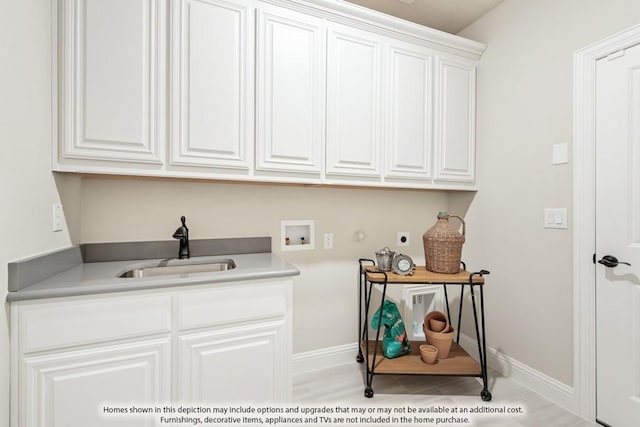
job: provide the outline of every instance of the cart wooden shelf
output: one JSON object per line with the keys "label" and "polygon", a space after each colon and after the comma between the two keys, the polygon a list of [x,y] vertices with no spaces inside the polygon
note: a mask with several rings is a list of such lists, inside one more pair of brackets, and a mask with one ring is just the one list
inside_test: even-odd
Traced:
{"label": "cart wooden shelf", "polygon": [[[448,358],[437,360],[435,364],[430,365],[422,362],[419,349],[419,346],[426,343],[425,341],[419,342],[411,341],[411,350],[410,354],[400,357],[392,359],[388,359],[384,357],[377,357],[374,364],[373,357],[374,349],[376,342],[372,340],[368,341],[369,349],[365,348],[365,342],[361,343],[363,352],[369,354],[369,364],[374,368],[376,373],[383,374],[437,375],[481,376],[482,370],[478,362],[474,359],[461,347],[457,344],[453,342]],[[382,354],[382,343],[378,341],[377,348],[377,354]]]}
{"label": "cart wooden shelf", "polygon": [[[362,258],[359,262],[360,267],[359,310],[359,337],[360,343],[357,361],[363,364],[366,360],[367,376],[367,383],[364,393],[366,397],[373,397],[374,393],[372,386],[374,375],[379,374],[410,375],[445,375],[482,377],[483,387],[480,396],[485,401],[490,401],[492,397],[488,389],[483,289],[484,285],[484,276],[490,273],[485,270],[472,273],[467,271],[463,263],[463,270],[456,274],[442,274],[430,272],[423,266],[417,266],[412,275],[403,276],[390,272],[380,272],[372,260]],[[382,295],[379,306],[385,301],[387,285],[402,284],[443,284],[447,314],[451,324],[447,286],[451,285],[460,286],[460,304],[457,326],[457,336],[447,359],[439,359],[433,366],[421,362],[419,346],[425,342],[411,342],[411,353],[392,359],[387,359],[383,355],[379,328],[374,338],[370,340],[367,322],[369,311],[372,305],[371,296],[374,283],[382,286]],[[478,362],[466,352],[459,344],[464,292],[467,286],[471,296],[476,335],[479,352]],[[479,308],[476,299],[476,290],[479,295]],[[380,315],[379,324],[382,324],[382,309]]]}

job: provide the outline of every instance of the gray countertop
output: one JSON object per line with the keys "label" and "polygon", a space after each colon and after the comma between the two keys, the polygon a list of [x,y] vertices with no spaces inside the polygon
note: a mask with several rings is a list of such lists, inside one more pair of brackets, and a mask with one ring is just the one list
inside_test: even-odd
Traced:
{"label": "gray countertop", "polygon": [[154,261],[161,261],[164,259],[154,259],[82,263],[76,266],[18,290],[8,293],[7,298],[8,302],[36,299],[62,297],[93,294],[152,289],[203,284],[210,284],[295,276],[300,274],[298,269],[270,252],[246,253],[196,257],[191,258],[190,262],[213,262],[220,260],[232,259],[237,267],[228,271],[179,274],[134,278],[119,278],[124,271],[149,264]]}

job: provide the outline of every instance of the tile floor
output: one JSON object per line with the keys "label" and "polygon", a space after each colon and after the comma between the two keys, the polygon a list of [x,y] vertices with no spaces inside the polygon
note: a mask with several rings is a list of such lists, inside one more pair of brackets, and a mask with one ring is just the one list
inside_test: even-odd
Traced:
{"label": "tile floor", "polygon": [[[448,425],[507,427],[583,427],[600,425],[585,420],[555,404],[512,380],[491,372],[489,378],[489,388],[493,396],[492,402],[483,402],[479,396],[482,387],[478,378],[460,377],[441,377],[378,375],[374,378],[373,387],[376,396],[370,399],[364,397],[364,366],[354,362],[328,369],[297,375],[294,379],[294,400],[297,404],[311,406],[325,405],[332,407],[339,405],[353,407],[397,407],[426,408],[436,405],[440,405],[450,408],[474,408],[488,406],[495,408],[505,407],[512,408],[523,407],[523,415],[460,414],[456,416],[469,418],[469,422]],[[420,425],[435,425],[428,422]],[[420,415],[425,417],[435,415]]]}

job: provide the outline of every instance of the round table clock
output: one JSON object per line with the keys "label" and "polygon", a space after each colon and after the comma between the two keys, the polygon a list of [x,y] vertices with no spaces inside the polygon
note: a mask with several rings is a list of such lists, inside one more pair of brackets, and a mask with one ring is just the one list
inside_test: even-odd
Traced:
{"label": "round table clock", "polygon": [[399,254],[395,256],[392,262],[392,269],[396,274],[401,275],[408,275],[412,273],[414,267],[414,263],[412,259],[408,256],[403,254]]}

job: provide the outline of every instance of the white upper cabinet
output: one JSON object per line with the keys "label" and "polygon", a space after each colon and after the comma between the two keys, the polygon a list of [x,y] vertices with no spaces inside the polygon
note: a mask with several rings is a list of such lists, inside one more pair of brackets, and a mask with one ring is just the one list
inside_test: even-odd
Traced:
{"label": "white upper cabinet", "polygon": [[436,180],[468,183],[473,184],[475,180],[475,126],[476,62],[449,56],[438,57],[437,65],[438,69],[438,81],[436,87],[438,87],[436,121]]}
{"label": "white upper cabinet", "polygon": [[389,98],[388,103],[386,145],[386,167],[385,178],[412,179],[425,181],[432,179],[433,115],[433,53],[426,48],[393,40],[389,45],[388,64],[389,71],[388,86]]}
{"label": "white upper cabinet", "polygon": [[171,63],[172,69],[171,92],[172,96],[170,165],[228,168],[250,170],[249,143],[252,139],[252,94],[250,84],[253,77],[250,43],[253,13],[246,2],[229,0],[171,0]]}
{"label": "white upper cabinet", "polygon": [[56,58],[53,75],[55,91],[53,166],[54,171],[246,181],[433,189],[476,189],[475,162],[476,66],[485,45],[427,28],[336,0],[75,0],[55,0]]}
{"label": "white upper cabinet", "polygon": [[320,174],[322,166],[322,155],[324,116],[324,59],[325,51],[323,39],[324,24],[322,19],[275,6],[260,4],[257,11],[257,75],[256,98],[257,109],[256,126],[256,170],[261,171],[278,171]]}
{"label": "white upper cabinet", "polygon": [[164,139],[163,127],[165,123],[160,101],[165,94],[163,77],[165,44],[164,39],[163,2],[158,0],[59,0],[58,5],[59,122],[58,126],[59,150],[55,161],[63,160],[86,159],[102,162],[123,162],[124,167],[139,168],[144,164],[160,166],[162,162]]}
{"label": "white upper cabinet", "polygon": [[380,177],[380,143],[382,135],[381,103],[382,91],[382,38],[372,33],[343,25],[331,23],[328,30],[327,83],[327,138],[326,142],[327,174]]}

